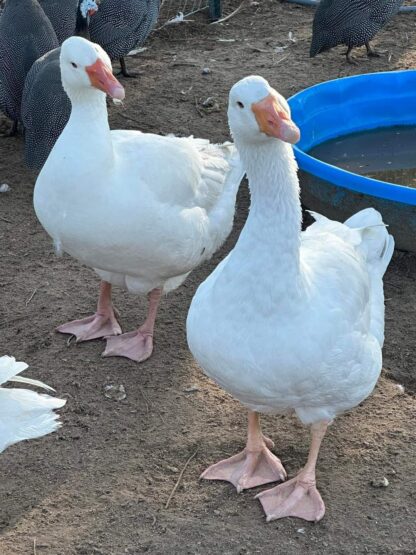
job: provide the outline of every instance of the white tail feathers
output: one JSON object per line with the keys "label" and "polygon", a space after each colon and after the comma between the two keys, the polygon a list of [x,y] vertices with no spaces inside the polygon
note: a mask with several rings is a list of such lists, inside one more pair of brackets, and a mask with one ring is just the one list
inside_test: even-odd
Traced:
{"label": "white tail feathers", "polygon": [[394,237],[388,233],[386,225],[383,221],[380,213],[372,208],[367,208],[353,215],[344,222],[345,225],[360,232],[362,239],[361,244],[356,247],[361,252],[366,260],[369,267],[377,272],[381,276],[383,276],[392,257],[394,249]]}
{"label": "white tail feathers", "polygon": [[[0,388],[0,453],[9,446],[22,440],[40,437],[56,430],[60,427],[59,416],[53,411],[65,406],[65,400],[38,393],[25,389]],[[0,383],[10,381],[28,384],[54,391],[49,386],[39,381],[17,375],[28,367],[26,363],[16,361],[14,357],[2,356],[0,360]]]}

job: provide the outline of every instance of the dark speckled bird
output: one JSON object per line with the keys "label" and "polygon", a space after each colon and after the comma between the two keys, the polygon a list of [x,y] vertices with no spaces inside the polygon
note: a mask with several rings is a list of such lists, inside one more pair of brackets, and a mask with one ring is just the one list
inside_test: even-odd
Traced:
{"label": "dark speckled bird", "polygon": [[[62,86],[59,57],[60,57],[60,47],[47,53],[34,63],[26,78],[22,100],[21,117],[25,132],[25,160],[28,166],[33,169],[41,169],[49,154],[68,121],[71,111],[71,103]],[[75,34],[89,39],[88,27],[90,18],[98,9],[97,4],[91,0],[77,0],[78,4]]]}
{"label": "dark speckled bird", "polygon": [[127,77],[131,76],[126,69],[124,58],[132,48],[143,44],[156,22],[159,14],[160,0],[102,0],[99,11],[91,22],[90,29],[91,41],[97,43],[105,50],[112,60],[119,59],[121,66],[121,73]]}
{"label": "dark speckled bird", "polygon": [[5,7],[0,20],[0,109],[13,120],[12,132],[16,131],[20,116],[21,100],[26,76],[32,65],[39,57],[58,46],[58,40],[51,24],[37,0],[7,0]]}
{"label": "dark speckled bird", "polygon": [[54,29],[60,44],[69,37],[74,34],[76,23],[78,0],[38,0],[45,13],[48,17]]}
{"label": "dark speckled bird", "polygon": [[378,56],[377,52],[372,49],[369,43],[380,29],[398,12],[403,0],[321,0],[316,11],[313,23],[313,33],[310,51],[310,58],[333,47],[344,43],[348,48],[346,55],[348,62],[356,63],[351,54],[352,48],[366,45],[368,56]]}

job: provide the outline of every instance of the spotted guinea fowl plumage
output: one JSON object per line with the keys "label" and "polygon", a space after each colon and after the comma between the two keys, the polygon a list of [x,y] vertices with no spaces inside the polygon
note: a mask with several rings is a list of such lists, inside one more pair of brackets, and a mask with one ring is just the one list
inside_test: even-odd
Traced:
{"label": "spotted guinea fowl plumage", "polygon": [[50,50],[58,46],[58,41],[52,25],[39,4],[37,0],[8,0],[0,20],[0,107],[16,124],[20,117],[21,100],[26,76],[32,65],[38,58]]}
{"label": "spotted guinea fowl plumage", "polygon": [[54,29],[60,45],[67,38],[74,34],[76,23],[76,17],[78,2],[78,0],[38,0],[45,13],[48,17]]}
{"label": "spotted guinea fowl plumage", "polygon": [[127,55],[129,51],[137,45],[143,44],[155,24],[158,17],[160,4],[160,0],[125,0],[121,3],[120,0],[102,0],[99,11],[91,22],[90,29],[91,41],[97,43],[105,50],[112,60],[120,59]]}
{"label": "spotted guinea fowl plumage", "polygon": [[369,43],[380,29],[398,12],[403,0],[321,0],[316,11],[313,23],[313,33],[309,56],[313,57],[318,54],[343,43],[348,47],[347,56],[348,61],[352,61],[350,54],[352,48],[366,45],[368,55],[376,54],[371,48]]}
{"label": "spotted guinea fowl plumage", "polygon": [[60,48],[56,48],[43,56],[34,63],[26,79],[22,100],[21,118],[25,131],[25,160],[28,166],[33,169],[41,169],[56,141],[65,126],[69,116],[71,108],[70,102],[62,88],[59,62]]}
{"label": "spotted guinea fowl plumage", "polygon": [[[67,123],[71,112],[71,103],[62,86],[59,58],[61,49],[59,47],[45,54],[34,63],[26,78],[22,100],[21,117],[25,132],[25,161],[30,168],[40,170],[45,162],[56,141]],[[89,39],[88,27],[89,23],[89,16],[82,13],[82,5],[86,0],[77,0],[77,14],[75,34]],[[94,5],[98,9],[96,3],[90,2],[90,9]]]}

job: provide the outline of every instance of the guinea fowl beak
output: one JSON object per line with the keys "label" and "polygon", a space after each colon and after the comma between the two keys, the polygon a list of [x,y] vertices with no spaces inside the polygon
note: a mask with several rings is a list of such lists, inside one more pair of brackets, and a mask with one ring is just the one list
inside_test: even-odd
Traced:
{"label": "guinea fowl beak", "polygon": [[99,57],[95,63],[85,68],[90,80],[92,86],[104,92],[114,99],[121,100],[125,99],[125,92],[124,88],[114,76],[111,70]]}
{"label": "guinea fowl beak", "polygon": [[260,129],[264,133],[269,136],[277,138],[289,143],[294,144],[298,142],[300,138],[300,130],[291,119],[287,112],[281,105],[278,100],[273,94],[270,94],[260,101],[252,104],[251,108],[255,116]]}

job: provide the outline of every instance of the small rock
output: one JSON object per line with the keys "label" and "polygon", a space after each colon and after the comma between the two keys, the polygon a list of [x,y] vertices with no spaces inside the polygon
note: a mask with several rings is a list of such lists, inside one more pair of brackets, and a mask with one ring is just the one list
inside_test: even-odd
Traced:
{"label": "small rock", "polygon": [[208,98],[203,101],[202,101],[201,105],[205,112],[209,113],[219,111],[220,109],[218,101],[213,97],[208,97]]}
{"label": "small rock", "polygon": [[405,389],[403,385],[401,384],[395,384],[395,386],[397,390],[397,395],[403,395],[405,393]]}
{"label": "small rock", "polygon": [[195,385],[193,385],[188,387],[183,390],[186,393],[191,393],[198,392],[200,389]]}
{"label": "small rock", "polygon": [[7,184],[5,183],[0,185],[0,193],[5,193],[10,191],[11,189],[11,187]]}
{"label": "small rock", "polygon": [[108,384],[104,386],[104,396],[109,399],[111,399],[116,401],[120,401],[125,399],[127,395],[126,394],[125,388],[123,384],[117,385],[112,384]]}
{"label": "small rock", "polygon": [[303,528],[299,528],[298,530],[297,528],[297,533],[301,534],[305,534],[305,529]]}
{"label": "small rock", "polygon": [[173,466],[169,466],[169,464],[166,468],[170,471],[174,473],[180,472],[179,471],[179,469]]}
{"label": "small rock", "polygon": [[127,56],[133,56],[139,53],[141,53],[147,50],[149,48],[145,47],[138,47],[140,48],[136,48],[128,52]]}
{"label": "small rock", "polygon": [[372,480],[371,482],[371,486],[378,488],[388,487],[389,486],[389,482],[387,478],[385,477],[381,477],[383,478],[377,478]]}
{"label": "small rock", "polygon": [[201,75],[207,75],[211,73],[211,69],[209,67],[205,67],[206,68],[203,68],[201,73],[203,74]]}

